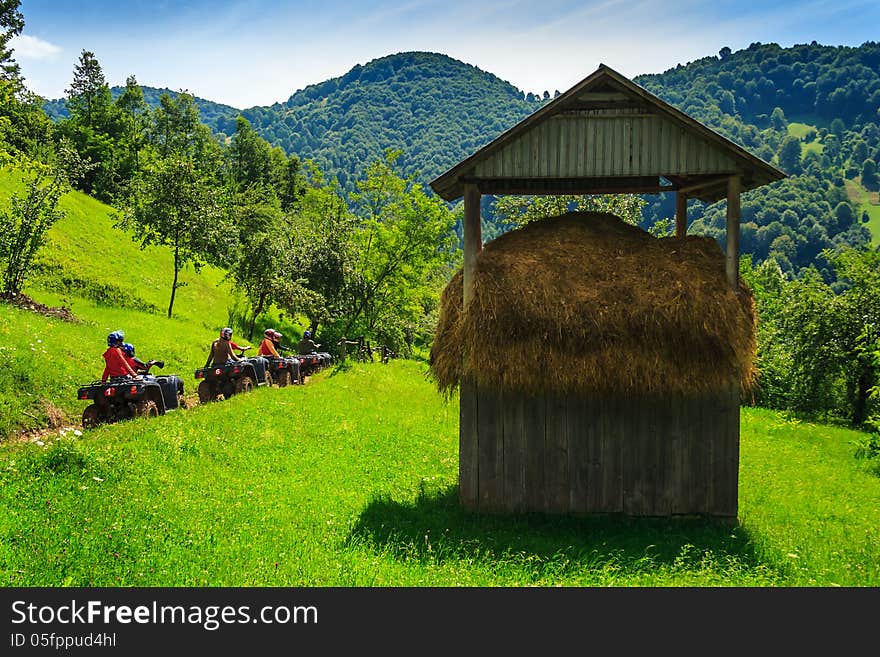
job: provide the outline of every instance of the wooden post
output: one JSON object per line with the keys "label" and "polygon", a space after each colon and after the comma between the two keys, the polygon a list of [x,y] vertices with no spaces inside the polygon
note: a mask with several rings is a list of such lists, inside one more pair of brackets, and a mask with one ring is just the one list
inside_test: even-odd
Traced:
{"label": "wooden post", "polygon": [[738,290],[739,251],[740,229],[740,201],[741,179],[736,175],[728,178],[727,201],[726,242],[726,272],[728,281],[734,291]]}
{"label": "wooden post", "polygon": [[346,358],[346,351],[347,341],[345,337],[343,337],[338,344],[340,347],[340,358],[342,363],[344,363]]}
{"label": "wooden post", "polygon": [[687,230],[687,195],[679,190],[676,195],[676,237],[681,238],[685,237]]}
{"label": "wooden post", "polygon": [[463,252],[463,302],[465,308],[473,296],[474,273],[476,258],[482,248],[480,206],[480,191],[474,183],[465,183],[464,188]]}

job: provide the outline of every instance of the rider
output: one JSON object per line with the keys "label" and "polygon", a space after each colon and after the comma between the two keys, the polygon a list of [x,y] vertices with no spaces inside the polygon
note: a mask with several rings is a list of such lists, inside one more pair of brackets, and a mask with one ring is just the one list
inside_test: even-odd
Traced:
{"label": "rider", "polygon": [[123,350],[124,331],[114,331],[107,336],[107,342],[108,348],[102,355],[105,361],[105,367],[103,372],[101,381],[106,382],[110,377],[129,376],[139,379],[142,378],[126,360]]}
{"label": "rider", "polygon": [[303,336],[298,345],[298,353],[303,354],[307,354],[316,353],[317,348],[321,346],[320,344],[316,344],[312,339],[311,330],[304,330]]}
{"label": "rider", "polygon": [[259,356],[279,358],[281,357],[277,349],[277,344],[275,338],[276,333],[272,328],[267,328],[264,332],[264,338],[259,346],[258,353]]}
{"label": "rider", "polygon": [[160,361],[152,360],[145,363],[135,356],[135,349],[133,344],[127,342],[123,344],[123,352],[128,363],[132,368],[134,370],[139,373],[149,373],[150,368],[158,363]]}
{"label": "rider", "polygon": [[[212,342],[210,352],[205,367],[223,365],[231,361],[239,361],[244,359],[237,356],[233,350],[239,350],[243,351],[251,349],[253,346],[238,346],[232,339],[233,330],[229,327],[224,327],[220,332],[220,337]],[[257,384],[262,385],[259,381],[264,381],[267,361],[264,357],[257,356],[248,360],[253,364],[258,379]]]}
{"label": "rider", "polygon": [[223,365],[230,361],[236,361],[241,360],[232,350],[246,350],[252,348],[249,346],[241,347],[231,340],[233,332],[230,327],[224,327],[220,332],[220,337],[216,339],[212,342],[208,359],[204,367]]}

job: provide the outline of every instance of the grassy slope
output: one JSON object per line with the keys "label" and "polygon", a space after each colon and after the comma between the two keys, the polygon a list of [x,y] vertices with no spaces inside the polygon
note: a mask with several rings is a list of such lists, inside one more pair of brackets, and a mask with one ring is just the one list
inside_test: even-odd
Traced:
{"label": "grassy slope", "polygon": [[[42,304],[70,307],[81,323],[70,324],[0,304],[0,351],[5,365],[0,369],[0,439],[18,429],[45,426],[50,418],[77,421],[83,406],[76,398],[76,387],[101,375],[106,333],[119,328],[126,330],[126,339],[136,345],[138,356],[166,360],[165,373],[180,373],[189,387],[193,382],[191,371],[202,364],[207,347],[220,327],[228,322],[231,300],[220,270],[205,266],[198,275],[191,268],[181,274],[186,286],[178,291],[172,320],[166,317],[172,266],[169,249],[154,247],[142,252],[129,235],[113,227],[112,208],[76,191],[62,198],[61,206],[68,214],[49,231],[49,243],[40,253],[41,270],[24,291]],[[23,189],[18,175],[8,169],[0,169],[0,202],[6,203],[13,192]]]}
{"label": "grassy slope", "polygon": [[743,409],[740,481],[740,527],[699,520],[476,516],[457,506],[457,402],[444,403],[425,376],[425,364],[398,360],[388,365],[355,364],[347,372],[323,372],[311,386],[268,389],[156,419],[100,428],[79,438],[57,437],[43,445],[8,445],[0,451],[0,576],[4,585],[49,585],[466,586],[559,585],[582,586],[880,586],[880,481],[852,457],[852,431],[786,421],[780,414],[757,409]]}
{"label": "grassy slope", "polygon": [[809,143],[803,142],[804,136],[811,130],[815,130],[816,126],[806,123],[788,122],[788,134],[796,137],[802,141],[802,155],[804,155],[808,152],[814,152],[820,156],[824,148],[823,144],[816,140]]}
{"label": "grassy slope", "polygon": [[845,182],[847,193],[850,199],[859,205],[858,211],[860,219],[863,212],[867,212],[869,217],[867,226],[871,232],[872,240],[875,245],[880,244],[880,199],[876,192],[870,192],[861,185],[859,180],[846,180]]}

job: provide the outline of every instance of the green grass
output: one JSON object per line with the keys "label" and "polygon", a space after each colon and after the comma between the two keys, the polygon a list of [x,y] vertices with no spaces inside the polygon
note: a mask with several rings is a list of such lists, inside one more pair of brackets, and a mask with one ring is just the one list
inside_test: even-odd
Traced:
{"label": "green grass", "polygon": [[698,519],[573,518],[532,514],[515,517],[478,515],[463,511],[457,504],[458,402],[445,403],[427,378],[424,363],[397,360],[389,364],[354,364],[345,370],[323,372],[309,386],[268,389],[150,420],[135,420],[74,436],[45,437],[44,445],[8,443],[0,452],[0,575],[5,586],[823,586],[877,586],[880,582],[880,480],[852,456],[857,431],[786,421],[779,413],[747,408],[742,411],[739,526]]}
{"label": "green grass", "polygon": [[846,180],[845,182],[847,193],[850,199],[859,205],[858,212],[860,221],[862,213],[867,212],[869,217],[867,226],[871,233],[872,237],[872,243],[875,245],[880,244],[880,201],[876,192],[870,192],[862,186],[858,180]]}
{"label": "green grass", "polygon": [[812,130],[816,130],[816,126],[806,123],[788,122],[788,134],[796,137],[802,141],[802,155],[811,152],[821,155],[825,146],[816,139],[809,143],[803,142],[804,136]]}
{"label": "green grass", "polygon": [[[114,209],[82,193],[72,192],[62,198],[60,205],[67,215],[50,229],[47,243],[38,256],[40,268],[25,292],[51,291],[71,297],[84,297],[108,306],[120,306],[150,311],[157,315],[167,313],[173,269],[170,249],[152,246],[142,251],[129,234],[113,227]],[[180,274],[184,286],[178,290],[173,311],[175,317],[196,321],[214,317],[225,320],[228,286],[221,283],[223,271],[207,265],[198,274],[189,266]],[[4,168],[0,170],[0,202],[6,203],[13,192],[24,190],[19,174],[14,170]]]}
{"label": "green grass", "polygon": [[[154,246],[142,251],[129,234],[113,227],[113,209],[84,194],[75,191],[63,196],[60,205],[67,215],[48,231],[48,242],[38,255],[39,267],[23,291],[41,304],[69,307],[80,322],[71,324],[0,304],[0,441],[17,431],[79,421],[82,409],[75,395],[79,386],[101,376],[106,333],[120,328],[126,331],[126,340],[134,344],[140,358],[165,360],[164,372],[183,375],[187,392],[194,392],[193,370],[203,365],[211,341],[223,325],[236,325],[232,318],[240,314],[243,304],[239,295],[233,294],[220,269],[207,266],[196,272],[190,266],[180,274],[185,285],[178,290],[171,320],[166,315],[173,272],[170,249]],[[0,167],[0,204],[7,204],[13,192],[24,190],[19,172]],[[279,323],[274,309],[268,321],[288,335],[294,336],[289,324]]]}

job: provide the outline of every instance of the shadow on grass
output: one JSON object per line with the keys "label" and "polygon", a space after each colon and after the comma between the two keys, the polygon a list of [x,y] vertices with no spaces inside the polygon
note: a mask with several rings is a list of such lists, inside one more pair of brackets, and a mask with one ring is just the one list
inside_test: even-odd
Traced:
{"label": "shadow on grass", "polygon": [[614,514],[579,517],[538,513],[511,515],[478,514],[460,508],[458,486],[430,493],[421,492],[414,502],[401,503],[387,497],[374,498],[365,508],[352,528],[347,540],[348,546],[367,545],[401,560],[435,563],[447,561],[506,561],[515,567],[525,567],[539,577],[550,571],[557,576],[591,567],[621,569],[634,573],[645,572],[665,564],[677,570],[703,569],[712,564],[741,571],[761,570],[772,579],[774,568],[762,560],[754,550],[751,537],[745,529],[730,521],[706,518],[640,518]]}

